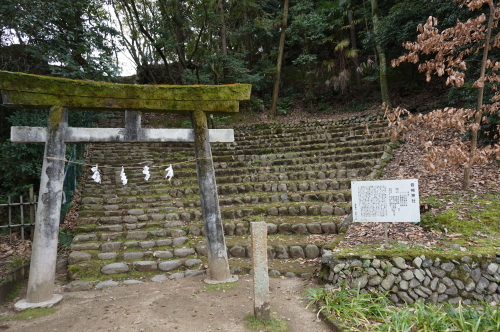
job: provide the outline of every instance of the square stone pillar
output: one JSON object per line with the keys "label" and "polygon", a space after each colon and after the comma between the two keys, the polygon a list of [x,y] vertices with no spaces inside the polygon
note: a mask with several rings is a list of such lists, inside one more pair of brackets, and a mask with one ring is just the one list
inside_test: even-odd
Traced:
{"label": "square stone pillar", "polygon": [[251,222],[250,225],[251,229],[252,251],[253,280],[254,282],[254,313],[256,318],[261,318],[267,320],[271,320],[270,309],[269,278],[267,256],[267,224],[264,222]]}
{"label": "square stone pillar", "polygon": [[62,107],[54,106],[50,110],[47,128],[47,140],[45,144],[44,161],[43,159],[38,205],[35,224],[35,231],[34,235],[26,300],[21,300],[14,305],[17,310],[22,310],[28,308],[50,306],[62,299],[62,295],[54,294],[55,271],[56,267],[59,227],[64,175],[66,146],[64,139],[68,123],[68,110]]}

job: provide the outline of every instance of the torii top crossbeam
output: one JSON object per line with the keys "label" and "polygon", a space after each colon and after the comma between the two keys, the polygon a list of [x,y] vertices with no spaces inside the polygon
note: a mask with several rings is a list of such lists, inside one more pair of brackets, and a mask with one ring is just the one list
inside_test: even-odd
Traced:
{"label": "torii top crossbeam", "polygon": [[[245,84],[210,86],[205,85],[185,86],[156,85],[150,86],[120,84],[73,80],[0,71],[0,88],[4,106],[20,108],[51,108],[47,128],[35,127],[12,127],[10,139],[14,142],[46,142],[42,171],[27,295],[26,300],[19,301],[15,306],[19,309],[51,305],[61,299],[61,295],[54,294],[55,266],[57,254],[57,240],[62,193],[66,142],[141,142],[194,141],[201,204],[207,242],[210,276],[207,282],[224,282],[234,280],[230,275],[216,186],[210,143],[211,141],[230,142],[235,140],[231,130],[208,130],[206,113],[224,113],[239,112],[239,101],[250,98],[251,85]],[[99,128],[68,128],[68,110],[84,110],[95,111],[106,110],[125,111],[126,127],[121,129]],[[147,112],[170,112],[192,114],[193,129],[141,129],[140,111]]]}
{"label": "torii top crossbeam", "polygon": [[48,108],[54,106],[61,106],[68,109],[95,111],[104,110],[187,113],[197,110],[212,113],[233,113],[239,111],[239,101],[250,99],[251,84],[213,85],[192,85],[188,86],[174,85],[140,85],[122,84],[66,79],[43,76],[0,71],[0,88],[2,92],[3,104],[9,107],[26,108]]}

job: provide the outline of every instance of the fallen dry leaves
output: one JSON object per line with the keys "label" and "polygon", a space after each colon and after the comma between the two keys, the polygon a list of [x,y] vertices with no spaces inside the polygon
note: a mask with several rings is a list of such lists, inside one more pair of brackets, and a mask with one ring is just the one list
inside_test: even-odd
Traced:
{"label": "fallen dry leaves", "polygon": [[[436,215],[450,209],[457,209],[460,213],[459,218],[473,219],[468,210],[463,203],[467,202],[466,206],[472,206],[476,209],[481,209],[481,204],[473,199],[481,198],[490,193],[500,193],[500,165],[496,162],[473,166],[471,176],[471,189],[467,191],[461,191],[461,183],[463,175],[463,167],[457,167],[442,169],[431,173],[424,168],[423,147],[414,141],[409,140],[394,152],[394,156],[390,163],[386,166],[382,179],[418,179],[421,207],[421,212],[433,211]],[[427,232],[417,225],[410,223],[390,223],[389,228],[388,239],[398,243],[405,244],[409,247],[416,245],[426,248],[431,248],[440,240],[452,239],[461,235],[455,234],[448,234],[444,238],[441,233],[435,231]],[[350,226],[343,241],[337,246],[337,250],[344,248],[352,248],[364,244],[384,244],[385,229],[383,223],[356,223]],[[449,130],[437,132],[434,143],[445,146],[452,140],[452,136],[459,134]],[[424,203],[431,196],[440,203],[438,207]]]}

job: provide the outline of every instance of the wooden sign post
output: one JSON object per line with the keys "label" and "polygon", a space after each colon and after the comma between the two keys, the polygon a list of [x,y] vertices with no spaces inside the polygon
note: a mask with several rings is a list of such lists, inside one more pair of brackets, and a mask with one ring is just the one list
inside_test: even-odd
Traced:
{"label": "wooden sign post", "polygon": [[[219,283],[236,280],[230,274],[216,185],[210,142],[234,142],[233,129],[208,129],[206,115],[214,113],[239,112],[239,101],[250,98],[251,85],[243,84],[212,86],[144,86],[72,80],[0,71],[0,88],[4,105],[17,108],[50,109],[47,127],[11,127],[11,141],[21,143],[45,142],[45,150],[42,171],[27,295],[26,299],[15,304],[17,310],[35,307],[50,306],[61,300],[62,296],[54,293],[55,270],[63,180],[66,143],[91,142],[194,142],[199,186],[207,245],[210,274],[208,282]],[[72,110],[100,111],[104,110],[125,111],[126,128],[68,128],[68,112]],[[140,112],[173,112],[191,114],[194,129],[142,129]]]}

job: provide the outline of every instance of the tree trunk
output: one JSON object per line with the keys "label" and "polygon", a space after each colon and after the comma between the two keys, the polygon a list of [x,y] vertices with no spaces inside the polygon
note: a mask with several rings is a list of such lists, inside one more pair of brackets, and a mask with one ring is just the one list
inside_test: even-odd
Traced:
{"label": "tree trunk", "polygon": [[[355,27],[353,24],[353,12],[351,9],[348,13],[348,18],[350,29],[350,35],[351,45],[353,49],[357,49],[357,44]],[[358,89],[361,89],[361,76],[359,70],[358,72],[359,64],[359,60],[357,54],[353,59],[356,69],[355,67],[356,84]]]}
{"label": "tree trunk", "polygon": [[378,13],[378,4],[377,0],[371,0],[372,9],[372,13],[373,27],[375,36],[376,48],[378,55],[379,60],[380,76],[380,85],[381,89],[382,101],[387,107],[392,108],[392,103],[390,98],[387,80],[387,68],[385,52],[379,38],[381,28]]}
{"label": "tree trunk", "polygon": [[182,14],[180,1],[174,2],[175,10],[174,18],[175,26],[175,32],[177,44],[177,51],[179,59],[178,68],[178,76],[181,82],[183,81],[184,69],[187,67],[185,49],[185,36],[183,22],[181,16],[184,14]]}
{"label": "tree trunk", "polygon": [[[471,170],[474,160],[477,148],[478,132],[480,125],[483,113],[482,109],[483,107],[484,83],[479,86],[477,103],[475,115],[475,120],[472,126],[472,134],[470,152],[469,156],[469,160],[466,166],[464,171],[464,175],[462,185],[462,190],[468,190],[470,186],[470,176]],[[480,79],[484,79],[485,75],[486,64],[488,59],[488,54],[490,43],[491,35],[491,31],[493,27],[494,16],[495,8],[493,1],[489,1],[489,5],[490,11],[483,53],[480,72]]]}
{"label": "tree trunk", "polygon": [[277,62],[276,75],[274,83],[273,90],[271,108],[269,114],[269,119],[275,119],[277,114],[277,104],[279,92],[279,88],[281,71],[283,55],[284,51],[287,22],[288,10],[289,4],[289,0],[284,0],[284,7],[282,24],[281,31]]}
{"label": "tree trunk", "polygon": [[132,9],[129,6],[127,1],[122,0],[121,3],[127,10],[130,14],[131,17],[134,17],[138,25],[139,29],[144,36],[153,46],[153,47],[161,58],[162,58],[166,72],[172,84],[176,84],[177,83],[172,75],[169,64],[167,60],[166,56],[161,47],[156,43],[153,37],[145,27],[142,21],[136,6],[135,0],[130,2]]}
{"label": "tree trunk", "polygon": [[222,55],[227,55],[227,47],[226,28],[225,24],[224,7],[224,0],[218,0],[218,8],[220,17],[221,25],[220,35],[221,39]]}

